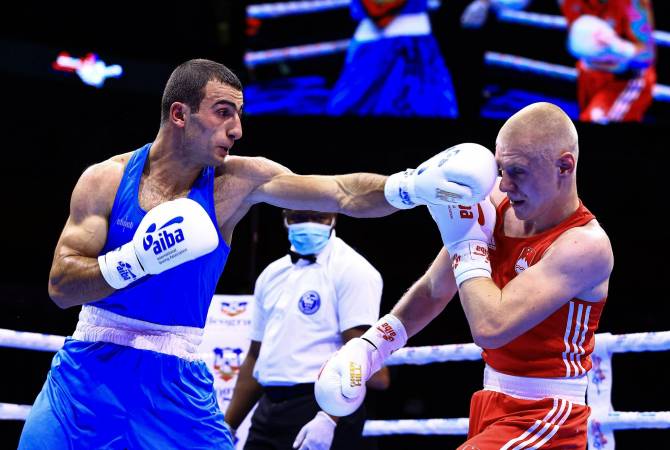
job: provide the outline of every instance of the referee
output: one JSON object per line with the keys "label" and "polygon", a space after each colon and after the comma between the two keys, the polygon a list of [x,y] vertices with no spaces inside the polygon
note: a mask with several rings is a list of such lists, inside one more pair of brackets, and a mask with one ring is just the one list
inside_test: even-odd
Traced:
{"label": "referee", "polygon": [[[246,450],[286,450],[294,448],[304,450],[353,449],[360,445],[365,417],[364,406],[348,417],[334,418],[320,410],[314,398],[314,383],[321,366],[331,354],[352,338],[358,337],[378,319],[382,289],[382,278],[373,266],[335,234],[336,214],[307,211],[284,210],[283,215],[291,246],[290,253],[270,264],[256,280],[250,348],[240,370],[232,398],[225,415],[226,422],[234,431],[258,400],[258,406],[251,419],[251,425],[245,446]],[[384,368],[368,381],[368,387],[385,390],[389,384],[388,370]]]}

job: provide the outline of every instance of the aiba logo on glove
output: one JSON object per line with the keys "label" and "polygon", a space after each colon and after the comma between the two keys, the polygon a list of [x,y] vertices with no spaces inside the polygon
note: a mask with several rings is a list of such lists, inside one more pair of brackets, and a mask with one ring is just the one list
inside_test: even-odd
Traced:
{"label": "aiba logo on glove", "polygon": [[132,266],[124,261],[119,261],[116,268],[118,272],[124,281],[129,281],[134,280],[138,277],[132,272]]}
{"label": "aiba logo on glove", "polygon": [[151,233],[155,232],[157,227],[155,223],[152,223],[146,230],[147,235],[143,238],[143,246],[145,251],[148,251],[152,247],[155,255],[158,255],[167,250],[173,247],[178,243],[184,241],[184,235],[182,229],[178,228],[172,232],[165,230],[166,227],[177,224],[182,223],[184,220],[182,216],[177,216],[167,222],[158,229],[159,231],[155,240],[154,237]]}
{"label": "aiba logo on glove", "polygon": [[396,332],[393,328],[388,322],[384,322],[376,327],[376,328],[380,333],[382,338],[387,341],[392,342],[394,341],[396,336]]}

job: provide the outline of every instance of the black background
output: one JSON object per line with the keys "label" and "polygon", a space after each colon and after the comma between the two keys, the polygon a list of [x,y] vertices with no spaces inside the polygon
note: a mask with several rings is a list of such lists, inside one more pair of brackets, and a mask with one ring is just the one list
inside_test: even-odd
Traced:
{"label": "black background", "polygon": [[[73,331],[79,309],[60,310],[48,299],[46,285],[54,247],[68,213],[69,194],[82,171],[93,163],[136,148],[153,139],[158,128],[161,90],[172,67],[190,57],[209,57],[241,70],[243,11],[239,2],[197,2],[189,6],[167,2],[154,11],[140,11],[131,2],[116,2],[105,11],[65,11],[62,7],[26,5],[15,16],[3,15],[0,75],[3,114],[0,123],[3,147],[0,186],[3,197],[0,230],[4,263],[0,272],[0,328],[67,335]],[[667,123],[604,125],[579,124],[581,154],[578,175],[581,199],[597,216],[610,237],[615,253],[615,267],[600,332],[622,333],[670,330],[668,297],[664,289],[669,266],[665,247],[668,162]],[[262,155],[282,163],[298,173],[336,174],[363,170],[386,174],[412,167],[446,147],[470,140],[492,148],[501,122],[465,118],[457,121],[374,118],[244,117],[244,136],[232,152],[243,155]],[[436,227],[425,210],[420,208],[379,219],[339,218],[338,234],[376,265],[385,280],[382,314],[387,312],[436,255],[441,245]],[[469,362],[393,368],[391,390],[376,397],[378,418],[467,417],[470,394],[481,386],[482,362]],[[288,249],[278,209],[261,205],[254,207],[236,229],[231,255],[216,292],[229,294],[250,293],[257,273]],[[666,352],[615,355],[614,408],[622,411],[669,410],[665,380],[670,378]],[[30,404],[43,384],[52,354],[0,348],[2,367],[0,402]],[[74,55],[99,48],[110,51],[109,63],[127,62],[128,80],[110,80],[102,90],[83,85],[76,77],[55,73],[48,68],[58,50],[70,50]],[[457,300],[408,345],[421,345],[471,342],[471,336]],[[667,430],[617,431],[617,449],[661,448],[670,436]],[[398,436],[379,440],[387,448],[455,448],[463,437]],[[14,448],[23,423],[3,420],[0,424],[0,447]],[[229,33],[220,33],[220,21],[229,23]],[[79,13],[87,20],[74,20]]]}

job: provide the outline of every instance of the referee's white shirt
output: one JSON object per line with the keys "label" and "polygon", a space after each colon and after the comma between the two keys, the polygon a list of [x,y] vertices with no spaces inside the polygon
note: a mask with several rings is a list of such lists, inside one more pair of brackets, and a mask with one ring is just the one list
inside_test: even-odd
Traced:
{"label": "referee's white shirt", "polygon": [[317,257],[317,262],[313,264],[301,259],[294,265],[288,255],[273,262],[262,272],[256,282],[254,295],[256,303],[252,314],[251,339],[263,342],[252,375],[264,386],[297,384],[314,382],[322,365],[342,344],[341,332],[357,326],[369,326],[375,323],[379,316],[382,288],[382,279],[378,271],[364,258],[343,241],[335,236],[334,230],[328,244]]}

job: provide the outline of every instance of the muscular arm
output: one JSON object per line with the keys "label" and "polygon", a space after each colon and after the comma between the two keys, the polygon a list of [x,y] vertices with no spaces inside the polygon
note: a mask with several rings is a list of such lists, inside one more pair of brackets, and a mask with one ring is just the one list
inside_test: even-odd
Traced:
{"label": "muscular arm", "polygon": [[403,323],[408,337],[415,335],[431,321],[441,313],[453,297],[457,290],[449,255],[443,247],[428,270],[408,291],[394,307],[391,313]]}
{"label": "muscular arm", "polygon": [[97,258],[106,241],[108,225],[108,219],[123,168],[121,164],[111,160],[91,167],[83,173],[73,191],[70,204],[70,214],[55,249],[49,280],[48,292],[53,301],[62,308],[66,308],[104,298],[115,290],[102,278]]}
{"label": "muscular arm", "polygon": [[589,301],[598,301],[606,296],[609,277],[613,264],[612,250],[606,235],[599,227],[588,226],[570,230],[562,235],[550,248],[540,261],[523,272],[511,281],[501,290],[488,278],[473,278],[461,284],[459,294],[475,343],[484,348],[497,348],[506,344],[544,320],[571,299],[578,298]]}
{"label": "muscular arm", "polygon": [[384,196],[384,187],[387,176],[368,173],[360,173],[330,176],[316,175],[298,175],[278,164],[264,158],[243,158],[246,160],[232,163],[239,164],[255,184],[246,201],[252,204],[263,202],[280,207],[292,209],[342,213],[354,217],[378,217],[388,215],[398,210],[388,203]]}
{"label": "muscular arm", "polygon": [[247,415],[262,395],[262,387],[252,375],[261,347],[261,342],[252,340],[249,349],[240,369],[231,401],[225,413],[225,420],[233,429],[237,429]]}

